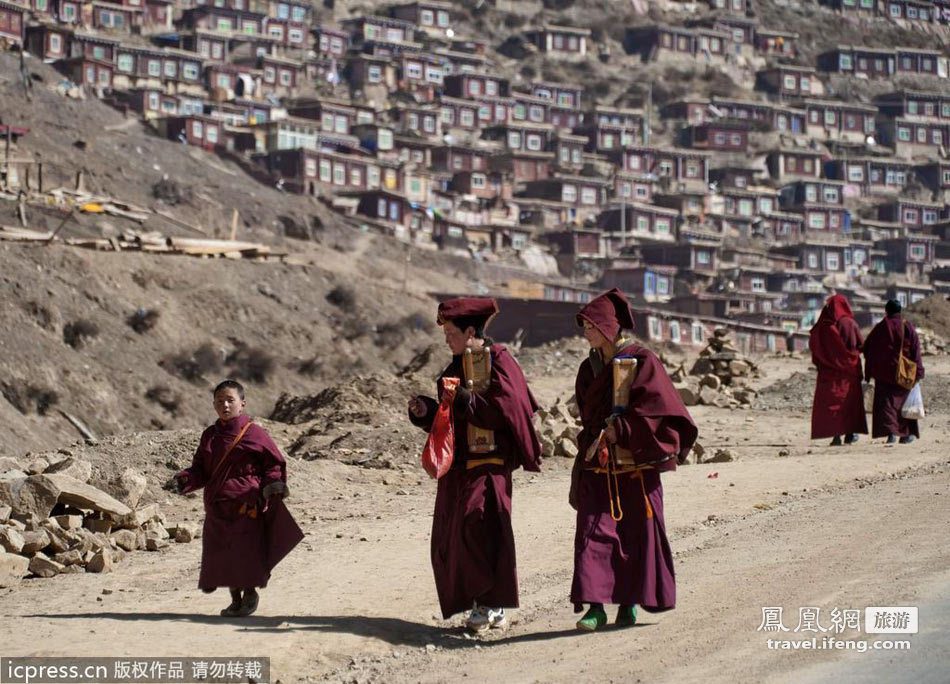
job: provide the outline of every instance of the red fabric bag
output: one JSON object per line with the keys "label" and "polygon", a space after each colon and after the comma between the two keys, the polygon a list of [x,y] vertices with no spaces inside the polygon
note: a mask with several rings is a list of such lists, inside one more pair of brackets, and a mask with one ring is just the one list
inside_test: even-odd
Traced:
{"label": "red fabric bag", "polygon": [[454,455],[454,426],[452,412],[452,406],[459,381],[459,378],[444,378],[441,400],[426,441],[421,458],[423,468],[433,479],[438,479],[445,475],[452,466]]}

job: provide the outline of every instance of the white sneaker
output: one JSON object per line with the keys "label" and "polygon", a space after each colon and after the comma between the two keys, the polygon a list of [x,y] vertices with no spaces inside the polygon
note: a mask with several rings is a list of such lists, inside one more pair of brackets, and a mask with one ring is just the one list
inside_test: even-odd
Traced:
{"label": "white sneaker", "polygon": [[473,632],[482,632],[492,629],[502,629],[506,628],[508,624],[504,608],[494,609],[482,606],[476,606],[466,621],[466,627]]}

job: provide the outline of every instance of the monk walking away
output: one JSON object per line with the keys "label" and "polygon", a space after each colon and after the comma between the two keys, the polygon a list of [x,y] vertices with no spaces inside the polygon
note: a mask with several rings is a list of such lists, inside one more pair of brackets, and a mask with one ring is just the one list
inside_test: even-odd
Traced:
{"label": "monk walking away", "polygon": [[595,298],[577,314],[577,322],[591,347],[588,359],[581,363],[574,387],[583,428],[578,437],[579,452],[574,464],[569,501],[577,513],[571,599],[578,613],[586,603],[590,608],[577,623],[578,630],[594,631],[608,622],[604,604],[619,604],[616,625],[635,625],[638,605],[651,613],[669,610],[675,607],[675,580],[672,554],[665,531],[661,472],[674,470],[678,462],[686,457],[697,437],[698,430],[658,357],[622,334],[634,328],[633,314],[623,293],[616,288]]}
{"label": "monk walking away", "polygon": [[901,303],[891,299],[885,306],[885,318],[872,329],[864,343],[865,367],[865,376],[868,381],[874,380],[874,395],[872,415],[872,438],[887,437],[887,443],[911,443],[920,436],[918,421],[904,418],[901,411],[911,389],[924,378],[919,338],[912,324],[903,318]]}
{"label": "monk walking away", "polygon": [[454,450],[451,468],[438,480],[431,543],[431,559],[442,615],[447,619],[460,612],[471,610],[465,624],[471,631],[480,632],[507,626],[506,609],[519,606],[515,547],[512,526],[512,470],[519,468],[539,472],[541,447],[532,424],[532,416],[538,409],[520,367],[504,346],[494,343],[485,334],[485,328],[498,310],[495,300],[484,298],[458,298],[439,304],[437,321],[441,326],[453,359],[437,380],[437,398],[418,396],[411,398],[408,405],[410,422],[428,432],[431,428],[448,379],[459,378],[459,384],[451,404],[454,433]]}
{"label": "monk walking away", "polygon": [[831,446],[849,445],[858,441],[858,434],[868,434],[863,395],[861,357],[862,340],[860,330],[853,316],[849,303],[843,295],[833,295],[827,301],[810,333],[810,346],[813,362],[818,370],[813,406],[811,435],[812,439],[832,438]]}
{"label": "monk walking away", "polygon": [[185,494],[203,488],[205,513],[202,542],[202,556],[198,587],[209,594],[219,587],[229,587],[232,602],[220,612],[224,617],[244,617],[256,612],[259,601],[258,588],[266,587],[272,570],[304,537],[282,500],[288,495],[286,462],[269,435],[245,414],[245,391],[242,385],[232,380],[225,380],[213,390],[213,404],[219,419],[203,432],[191,466],[176,475],[179,492]]}

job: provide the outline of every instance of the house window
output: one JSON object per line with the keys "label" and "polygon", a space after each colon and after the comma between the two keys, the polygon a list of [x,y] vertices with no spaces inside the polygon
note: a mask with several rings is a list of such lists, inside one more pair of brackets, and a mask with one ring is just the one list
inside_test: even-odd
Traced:
{"label": "house window", "polygon": [[[474,124],[474,111],[470,109],[464,109],[460,111],[460,122],[462,126],[468,127],[472,127]],[[519,143],[518,147],[520,147],[520,139]],[[510,133],[509,135],[509,142],[510,140]]]}
{"label": "house window", "polygon": [[839,55],[839,70],[851,70],[853,67],[853,59],[852,55],[843,53]]}
{"label": "house window", "polygon": [[149,76],[157,77],[161,75],[161,65],[160,61],[156,60],[148,60],[148,66],[147,70]]}
{"label": "house window", "polygon": [[694,345],[698,345],[702,344],[705,340],[704,329],[701,323],[693,322],[691,328],[691,333],[692,341]]}
{"label": "house window", "polygon": [[661,323],[657,317],[651,316],[648,319],[649,335],[652,340],[659,340],[662,338]]}
{"label": "house window", "polygon": [[928,209],[924,209],[922,212],[922,224],[927,225],[936,224],[938,215],[937,211]]}
{"label": "house window", "polygon": [[596,196],[597,194],[594,188],[587,187],[583,187],[581,191],[581,203],[587,205],[592,205],[596,203]]}
{"label": "house window", "polygon": [[903,212],[903,223],[908,224],[916,224],[918,221],[918,211],[915,209],[905,208]]}
{"label": "house window", "polygon": [[573,203],[577,200],[577,191],[576,186],[568,184],[564,184],[562,187],[562,201],[566,202]]}
{"label": "house window", "polygon": [[810,81],[809,77],[801,76],[800,79],[800,90],[803,92],[810,92]]}
{"label": "house window", "polygon": [[204,134],[203,125],[200,121],[193,121],[192,133],[195,138],[202,139]]}
{"label": "house window", "polygon": [[218,43],[212,43],[211,45],[212,59],[221,59],[223,55],[223,48],[222,44]]}
{"label": "house window", "polygon": [[183,65],[183,75],[185,79],[192,80],[197,80],[199,76],[199,69],[197,64],[191,63],[190,62]]}
{"label": "house window", "polygon": [[284,86],[290,86],[292,82],[292,76],[291,72],[283,69],[279,70],[279,76],[280,84]]}
{"label": "house window", "polygon": [[540,136],[536,134],[530,134],[526,136],[527,149],[534,151],[541,151],[542,141]]}
{"label": "house window", "polygon": [[316,176],[317,172],[317,164],[316,160],[311,158],[307,158],[305,162],[305,175],[308,177],[312,177]]}
{"label": "house window", "polygon": [[159,94],[151,91],[148,95],[148,108],[151,110],[158,110],[160,101]]}
{"label": "house window", "polygon": [[477,80],[473,79],[468,82],[468,91],[471,96],[477,96],[481,95],[481,82]]}
{"label": "house window", "polygon": [[897,134],[898,140],[905,142],[909,142],[911,139],[911,131],[909,127],[899,126],[897,129]]}
{"label": "house window", "polygon": [[491,96],[498,96],[498,83],[493,80],[487,80],[485,83],[485,91],[486,95]]}
{"label": "house window", "polygon": [[361,168],[353,167],[350,171],[350,185],[354,187],[362,187],[363,181],[363,173]]}
{"label": "house window", "polygon": [[933,145],[943,145],[943,137],[942,132],[937,130],[933,130],[932,135]]}
{"label": "house window", "polygon": [[913,260],[924,260],[926,257],[926,248],[924,245],[914,244],[910,246],[910,255]]}
{"label": "house window", "polygon": [[271,66],[267,66],[264,70],[264,81],[268,83],[274,83],[276,79],[276,73],[275,68]]}
{"label": "house window", "polygon": [[808,268],[813,269],[818,269],[818,255],[812,252],[807,254],[807,264]]}
{"label": "house window", "polygon": [[[133,56],[129,54],[119,54],[117,61],[117,67],[119,71],[126,72],[130,72],[133,70],[134,60]],[[52,36],[58,39],[58,36]]]}
{"label": "house window", "polygon": [[642,216],[637,216],[637,230],[643,232],[648,232],[650,229],[650,222],[648,217]]}
{"label": "house window", "polygon": [[333,129],[336,133],[343,134],[348,133],[349,129],[349,123],[347,117],[344,115],[336,115],[333,117],[334,121],[334,125]]}
{"label": "house window", "polygon": [[826,260],[826,269],[833,271],[837,271],[839,267],[840,263],[840,258],[838,253],[830,252],[826,254],[825,262]]}
{"label": "house window", "polygon": [[423,75],[423,69],[422,65],[416,62],[408,62],[407,64],[406,71],[407,77],[413,79],[421,79]]}
{"label": "house window", "polygon": [[796,90],[797,81],[794,75],[785,75],[783,79],[783,85],[785,90]]}
{"label": "house window", "polygon": [[528,118],[533,122],[543,122],[544,118],[544,110],[541,106],[537,105],[532,105],[528,111]]}
{"label": "house window", "polygon": [[177,74],[177,63],[169,60],[165,61],[163,71],[165,77],[170,78],[175,78]]}
{"label": "house window", "polygon": [[575,164],[580,164],[582,160],[582,153],[580,148],[574,148],[571,153],[572,162]]}
{"label": "house window", "polygon": [[346,170],[345,166],[341,163],[335,163],[333,166],[333,185],[345,185],[346,181]]}
{"label": "house window", "polygon": [[93,49],[93,59],[104,60],[105,58],[105,48],[101,46],[95,46]]}
{"label": "house window", "polygon": [[562,145],[559,149],[559,156],[561,163],[566,164],[570,163],[570,149]]}
{"label": "house window", "polygon": [[714,136],[714,143],[721,146],[725,144],[726,138],[725,134],[721,132],[717,132]]}
{"label": "house window", "polygon": [[486,121],[490,120],[491,116],[491,107],[487,105],[481,105],[478,110],[478,117],[480,121]]}
{"label": "house window", "polygon": [[742,216],[751,216],[753,213],[753,200],[745,198],[738,201],[738,214]]}
{"label": "house window", "polygon": [[379,168],[374,166],[367,167],[367,187],[371,188],[375,188],[379,187],[380,175]]}
{"label": "house window", "polygon": [[449,26],[450,17],[448,11],[444,10],[439,10],[437,13],[437,23],[440,28],[445,28]]}
{"label": "house window", "polygon": [[207,142],[216,143],[218,139],[218,127],[209,125],[207,129],[207,133],[206,138]]}
{"label": "house window", "polygon": [[840,227],[840,222],[841,218],[839,213],[833,212],[829,214],[829,228],[836,228]]}
{"label": "house window", "polygon": [[[519,103],[514,106],[512,111],[512,115],[515,120],[524,120],[526,117],[526,108],[524,104]],[[950,116],[950,114],[947,115]]]}
{"label": "house window", "polygon": [[839,201],[839,193],[838,188],[834,187],[825,187],[823,190],[823,199],[825,203],[837,204]]}
{"label": "house window", "polygon": [[508,143],[508,147],[512,149],[521,149],[521,133],[517,131],[509,131],[507,138]]}
{"label": "house window", "polygon": [[69,4],[63,5],[63,16],[67,21],[71,21],[75,19],[76,15],[76,6]]}
{"label": "house window", "polygon": [[435,19],[433,11],[429,9],[423,9],[420,13],[420,24],[424,26],[433,26]]}
{"label": "house window", "polygon": [[663,176],[673,176],[673,162],[669,160],[664,160],[659,163],[660,175]]}
{"label": "house window", "polygon": [[268,30],[270,38],[280,40],[283,38],[283,27],[279,25],[270,25]]}
{"label": "house window", "polygon": [[423,116],[423,130],[428,133],[434,133],[436,126],[436,120],[434,116],[430,115]]}
{"label": "house window", "polygon": [[672,321],[670,324],[670,338],[672,342],[678,344],[680,341],[680,327],[678,321]]}
{"label": "house window", "polygon": [[370,83],[377,83],[381,82],[382,78],[382,69],[380,65],[369,65],[367,72],[367,78]]}
{"label": "house window", "polygon": [[297,6],[292,7],[292,17],[293,21],[298,22],[304,22],[306,19],[306,8]]}
{"label": "house window", "polygon": [[655,218],[655,230],[657,234],[662,235],[668,235],[671,229],[671,225],[670,218]]}
{"label": "house window", "polygon": [[486,178],[484,174],[472,174],[471,179],[471,186],[476,189],[485,189],[487,182]]}
{"label": "house window", "polygon": [[755,277],[750,280],[751,291],[756,292],[763,292],[766,290],[765,281],[762,277]]}
{"label": "house window", "polygon": [[381,218],[386,218],[387,214],[388,207],[388,203],[384,198],[379,198],[377,206],[377,216]]}
{"label": "house window", "polygon": [[809,213],[809,227],[813,229],[824,229],[826,226],[825,215],[821,213]]}
{"label": "house window", "polygon": [[916,134],[917,142],[923,144],[927,143],[927,129],[924,127],[917,127]]}
{"label": "house window", "polygon": [[637,155],[627,155],[627,165],[628,169],[636,171],[641,169],[642,159]]}

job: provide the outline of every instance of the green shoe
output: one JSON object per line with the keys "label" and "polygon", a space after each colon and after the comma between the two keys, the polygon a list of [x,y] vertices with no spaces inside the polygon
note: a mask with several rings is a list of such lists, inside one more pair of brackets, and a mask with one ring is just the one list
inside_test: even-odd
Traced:
{"label": "green shoe", "polygon": [[592,632],[607,624],[607,617],[606,613],[602,607],[591,607],[580,620],[577,621],[576,626],[578,630]]}
{"label": "green shoe", "polygon": [[621,605],[618,610],[615,624],[623,627],[636,625],[637,617],[637,609],[636,605],[630,606],[625,606]]}

